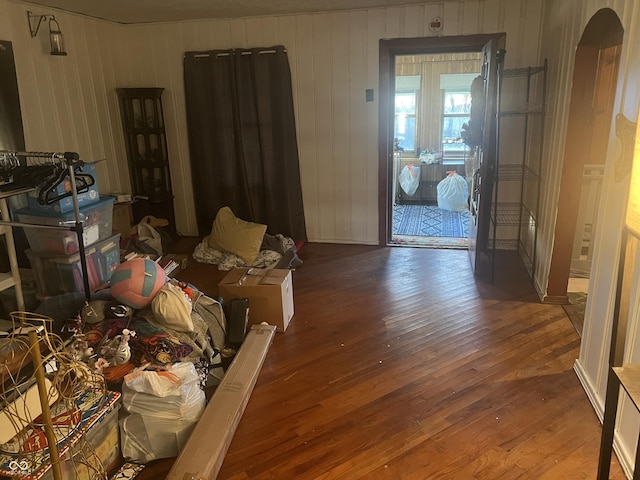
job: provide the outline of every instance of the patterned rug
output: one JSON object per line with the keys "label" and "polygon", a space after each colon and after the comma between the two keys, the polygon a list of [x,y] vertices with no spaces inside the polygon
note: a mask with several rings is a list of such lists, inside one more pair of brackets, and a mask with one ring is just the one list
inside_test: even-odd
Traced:
{"label": "patterned rug", "polygon": [[569,292],[567,295],[570,303],[562,306],[577,332],[580,337],[582,337],[587,296],[587,293],[579,292]]}
{"label": "patterned rug", "polygon": [[393,205],[393,215],[392,234],[402,236],[446,237],[461,238],[467,238],[468,232],[469,212],[453,212],[441,209],[436,206],[428,205]]}
{"label": "patterned rug", "polygon": [[391,245],[415,247],[424,247],[442,249],[468,249],[468,242],[467,238],[441,237],[409,236],[399,235],[393,235],[391,239]]}

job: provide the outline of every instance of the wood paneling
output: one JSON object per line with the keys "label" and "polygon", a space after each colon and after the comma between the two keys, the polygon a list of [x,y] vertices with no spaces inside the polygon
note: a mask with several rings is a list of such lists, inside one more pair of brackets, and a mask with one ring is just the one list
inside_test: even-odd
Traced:
{"label": "wood paneling", "polygon": [[125,163],[116,152],[121,140],[114,92],[116,68],[113,61],[118,57],[113,51],[117,46],[119,26],[74,15],[53,11],[64,35],[68,56],[57,57],[49,55],[48,38],[46,24],[35,38],[30,37],[27,21],[27,8],[37,14],[52,13],[51,9],[43,9],[3,0],[0,3],[1,16],[6,22],[2,38],[12,41],[16,55],[16,69],[19,86],[26,144],[27,149],[46,151],[77,151],[85,162],[105,159],[97,167],[101,192],[129,190],[128,175]]}
{"label": "wood paneling", "polygon": [[[316,201],[319,222],[317,226],[320,238],[335,238],[337,233],[335,224],[338,207],[336,203],[336,192],[347,190],[345,183],[349,175],[344,175],[341,180],[337,178],[338,173],[347,163],[341,164],[338,160],[342,157],[333,150],[333,135],[338,126],[333,124],[344,125],[342,119],[332,115],[332,101],[335,85],[331,80],[332,71],[331,66],[332,56],[335,52],[331,43],[331,25],[329,16],[325,14],[316,17],[312,26],[314,73],[313,81],[317,88],[313,90],[314,103],[312,112],[299,112],[303,115],[311,115],[314,120],[314,127],[316,131],[315,158],[317,165],[315,165]],[[301,158],[301,175],[304,176],[305,161]]]}
{"label": "wood paneling", "polygon": [[[367,112],[376,102],[363,102],[367,86],[366,29],[367,15],[365,11],[350,13],[348,23],[356,28],[350,28],[348,41],[349,49],[349,61],[348,65],[350,78],[348,82],[349,86],[347,97],[350,119],[367,118]],[[367,138],[368,122],[354,122],[350,120],[349,131],[349,136],[346,147],[349,152],[349,174],[351,178],[350,189],[351,196],[349,206],[349,227],[352,234],[360,238],[367,238],[367,215],[360,215],[360,203],[369,196],[367,191],[368,177],[372,177],[368,171],[367,150],[366,142],[357,143],[349,141],[350,137],[361,138]]]}
{"label": "wood paneling", "polygon": [[[554,1],[545,12],[541,49],[542,56],[549,58],[549,79],[548,118],[544,156],[546,160],[542,185],[543,213],[539,240],[540,252],[536,283],[543,293],[546,289],[551,258],[561,184],[565,142],[568,122],[576,48],[590,19],[602,8],[612,8],[624,28],[621,62],[615,92],[613,114],[622,113],[633,121],[637,120],[640,92],[637,87],[640,70],[640,39],[637,29],[640,3],[627,0],[572,0],[567,2]],[[579,359],[576,363],[576,370],[597,413],[601,416],[606,387],[609,339],[614,298],[613,291],[615,283],[620,238],[629,180],[615,181],[612,168],[620,155],[619,144],[612,129],[609,130],[601,199],[598,212],[598,227],[592,234],[593,257],[583,337]],[[637,439],[638,416],[627,400],[623,400],[619,420],[616,447],[627,473],[632,469]],[[630,321],[630,331],[635,332],[629,337],[625,358],[638,360],[640,356],[640,339],[637,333],[640,320],[637,309]],[[636,257],[635,276],[640,275],[640,268]]]}
{"label": "wood paneling", "polygon": [[[137,42],[148,42],[145,48],[150,49],[153,38],[142,39],[132,31],[145,28],[155,29],[168,42],[182,47],[203,49],[259,46],[256,42],[264,44],[282,43],[287,47],[292,67],[303,193],[309,238],[318,242],[377,243],[377,132],[376,103],[365,103],[364,92],[365,88],[373,88],[377,100],[377,56],[379,39],[427,36],[441,34],[490,33],[506,26],[516,35],[516,30],[525,28],[526,22],[520,8],[505,10],[510,2],[459,2],[443,1],[442,3],[373,9],[348,12],[222,21],[180,22],[180,35],[167,32],[164,26],[129,27],[124,34]],[[507,57],[512,66],[532,65],[532,57],[537,51],[538,35],[529,24],[529,34],[517,49],[528,49],[524,57],[515,48]],[[176,211],[185,210],[191,205],[189,177],[186,173],[177,186]],[[168,137],[184,137],[184,111],[177,110],[176,131],[168,132]],[[178,95],[183,95],[180,76],[173,76],[164,87]],[[440,32],[430,32],[427,22],[435,16],[443,17],[444,30]],[[187,164],[188,149],[181,143],[175,155],[178,165]],[[193,232],[192,215],[178,220],[179,229],[186,233]],[[542,0],[527,1],[527,11],[533,15],[542,11]],[[144,55],[124,58],[130,62],[144,61]],[[130,63],[126,70],[135,68]],[[507,32],[507,44],[511,35]]]}
{"label": "wood paneling", "polygon": [[[515,8],[506,5],[527,3],[528,13],[541,11],[542,0],[487,1],[452,1],[324,14],[279,16],[225,20],[209,20],[152,25],[122,26],[56,11],[67,41],[68,57],[56,58],[47,55],[46,34],[31,40],[26,24],[26,5],[0,0],[0,9],[10,17],[6,30],[13,41],[22,96],[26,139],[30,149],[78,150],[86,160],[108,159],[99,166],[101,191],[129,190],[129,181],[114,88],[119,87],[157,86],[166,88],[163,97],[167,112],[167,139],[174,187],[177,228],[183,234],[195,234],[195,224],[188,145],[182,71],[183,51],[250,47],[284,44],[289,52],[294,90],[303,193],[309,238],[319,242],[378,243],[377,175],[377,101],[365,103],[364,90],[371,87],[378,99],[378,41],[382,38],[401,38],[451,34],[492,33],[507,25],[514,35],[527,24],[522,15],[505,22]],[[529,24],[526,58],[536,52],[539,35]],[[532,64],[514,49],[507,58],[515,67]],[[443,19],[442,32],[430,32],[427,22],[436,15]]]}

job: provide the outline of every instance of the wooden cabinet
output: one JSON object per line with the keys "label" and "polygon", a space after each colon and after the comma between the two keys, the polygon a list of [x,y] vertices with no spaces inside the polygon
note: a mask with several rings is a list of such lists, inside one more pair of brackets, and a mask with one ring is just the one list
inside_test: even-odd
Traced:
{"label": "wooden cabinet", "polygon": [[163,88],[118,88],[117,92],[119,97],[123,131],[127,152],[132,192],[134,199],[132,207],[134,216],[133,220],[137,223],[144,215],[151,215],[169,220],[169,229],[175,232],[173,197],[167,148],[162,98]]}
{"label": "wooden cabinet", "polygon": [[433,203],[437,202],[437,185],[444,176],[444,169],[442,163],[436,164],[422,164],[421,166],[420,194],[421,202],[426,203]]}

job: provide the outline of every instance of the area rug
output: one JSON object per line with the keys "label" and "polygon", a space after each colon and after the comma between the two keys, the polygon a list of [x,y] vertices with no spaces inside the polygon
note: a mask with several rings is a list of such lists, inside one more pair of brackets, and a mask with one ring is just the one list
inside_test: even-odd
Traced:
{"label": "area rug", "polygon": [[585,310],[587,298],[587,294],[583,292],[569,292],[568,295],[569,304],[563,305],[562,306],[578,334],[581,338],[583,329]]}
{"label": "area rug", "polygon": [[393,205],[393,212],[392,235],[409,236],[467,238],[468,232],[469,212],[453,212],[441,209],[436,206],[428,205],[398,205]]}
{"label": "area rug", "polygon": [[468,249],[468,242],[467,238],[441,237],[409,236],[403,235],[393,235],[391,239],[391,245],[418,247],[464,249]]}

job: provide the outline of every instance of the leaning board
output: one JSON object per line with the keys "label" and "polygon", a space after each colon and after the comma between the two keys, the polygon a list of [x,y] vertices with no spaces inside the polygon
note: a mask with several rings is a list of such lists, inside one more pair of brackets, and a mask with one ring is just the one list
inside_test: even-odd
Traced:
{"label": "leaning board", "polygon": [[273,339],[276,327],[269,325],[253,325],[242,345],[206,407],[204,412],[166,478],[168,480],[211,480],[216,478],[239,422],[245,409]]}

